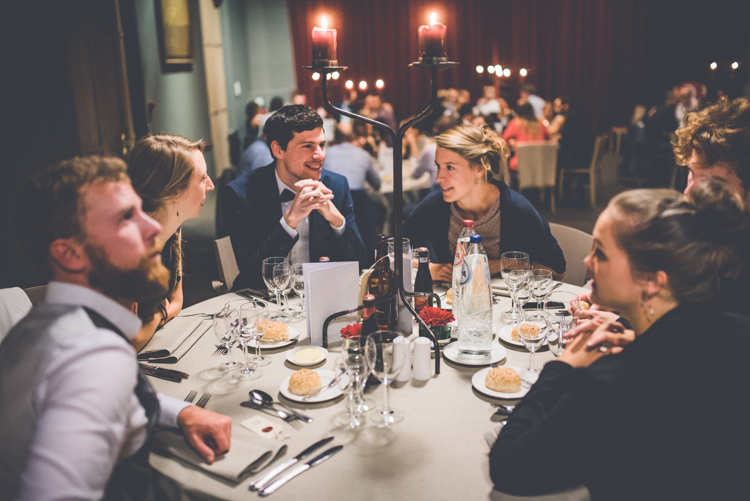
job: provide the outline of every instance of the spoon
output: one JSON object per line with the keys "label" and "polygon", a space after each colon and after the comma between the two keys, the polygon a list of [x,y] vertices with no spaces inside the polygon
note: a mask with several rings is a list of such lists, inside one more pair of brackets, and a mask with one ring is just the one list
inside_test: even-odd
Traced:
{"label": "spoon", "polygon": [[280,402],[278,404],[288,410],[291,414],[279,410],[274,408],[274,405],[277,404],[269,394],[261,390],[255,390],[250,391],[250,400],[257,405],[270,408],[276,411],[282,419],[286,419],[282,414],[287,417],[291,416],[309,423],[313,422],[313,419],[300,413]]}
{"label": "spoon", "polygon": [[508,414],[512,413],[515,407],[516,406],[507,406],[499,404],[491,404],[496,408],[496,412],[503,412]]}

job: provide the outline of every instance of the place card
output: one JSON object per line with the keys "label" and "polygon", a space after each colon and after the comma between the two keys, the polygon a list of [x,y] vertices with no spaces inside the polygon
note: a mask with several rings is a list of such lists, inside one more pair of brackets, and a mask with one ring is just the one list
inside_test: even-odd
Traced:
{"label": "place card", "polygon": [[[359,262],[328,262],[326,263],[304,263],[303,270],[305,289],[305,307],[307,314],[307,327],[312,346],[323,346],[323,326],[327,318],[332,314],[357,307],[360,287],[359,282]],[[328,330],[328,344],[341,341],[340,329],[346,325],[356,322],[356,313],[339,318],[330,323]]]}

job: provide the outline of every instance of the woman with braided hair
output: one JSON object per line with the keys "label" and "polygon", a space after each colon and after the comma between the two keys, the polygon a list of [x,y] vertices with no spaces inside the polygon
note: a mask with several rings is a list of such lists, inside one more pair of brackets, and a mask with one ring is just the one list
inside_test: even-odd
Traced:
{"label": "woman with braided hair", "polygon": [[138,304],[136,312],[143,321],[142,331],[131,341],[137,352],[149,341],[157,329],[179,314],[183,302],[182,281],[182,252],[181,225],[185,220],[198,217],[207,193],[215,188],[207,172],[207,166],[203,155],[204,143],[192,141],[180,136],[169,134],[150,134],[137,141],[129,157],[128,172],[135,190],[142,199],[142,209],[163,226],[158,241],[164,244],[161,261],[170,271],[169,293],[159,304]]}
{"label": "woman with braided hair", "polygon": [[453,260],[458,236],[464,219],[473,219],[476,233],[482,235],[482,243],[488,255],[491,275],[500,274],[500,255],[507,251],[527,252],[534,267],[543,267],[552,270],[555,279],[563,278],[565,270],[565,260],[561,249],[550,232],[548,223],[544,221],[527,199],[507,186],[504,181],[510,154],[507,144],[488,126],[460,125],[437,137],[436,161],[438,172],[436,179],[442,189],[428,195],[417,207],[406,222],[404,233],[414,246],[426,246],[430,251],[430,269],[433,280],[451,281]]}

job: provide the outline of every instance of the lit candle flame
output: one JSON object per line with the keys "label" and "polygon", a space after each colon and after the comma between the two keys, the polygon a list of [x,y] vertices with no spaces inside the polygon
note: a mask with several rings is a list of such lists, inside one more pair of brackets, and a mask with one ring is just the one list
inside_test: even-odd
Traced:
{"label": "lit candle flame", "polygon": [[322,17],[322,29],[324,29],[324,30],[328,28],[326,16],[324,14]]}
{"label": "lit candle flame", "polygon": [[437,17],[435,12],[433,12],[430,16],[430,25],[434,25],[437,21]]}

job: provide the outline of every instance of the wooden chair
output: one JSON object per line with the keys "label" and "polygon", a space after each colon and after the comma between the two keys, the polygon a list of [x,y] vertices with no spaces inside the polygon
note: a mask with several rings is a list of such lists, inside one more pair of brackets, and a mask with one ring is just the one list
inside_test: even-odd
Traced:
{"label": "wooden chair", "polygon": [[566,262],[566,270],[564,279],[562,281],[573,285],[580,286],[584,284],[587,279],[588,270],[583,263],[583,259],[589,254],[593,245],[593,236],[582,231],[568,226],[554,223],[549,223],[550,229],[552,234],[556,239],[564,254]]}
{"label": "wooden chair", "polygon": [[530,188],[539,188],[541,192],[541,200],[543,203],[545,191],[550,190],[550,210],[555,213],[555,182],[556,178],[558,143],[553,141],[543,142],[519,144],[516,149],[518,161],[518,175],[519,191]]}
{"label": "wooden chair", "polygon": [[239,274],[238,266],[231,242],[230,236],[227,236],[222,238],[214,240],[214,244],[215,252],[219,274],[220,282],[213,281],[213,286],[218,295],[231,291],[234,281]]}
{"label": "wooden chair", "polygon": [[563,185],[565,176],[572,174],[588,176],[590,200],[591,207],[595,207],[596,203],[596,170],[601,156],[604,152],[606,143],[609,139],[609,134],[603,134],[596,137],[591,160],[587,167],[560,169],[558,183],[558,201],[562,199]]}

